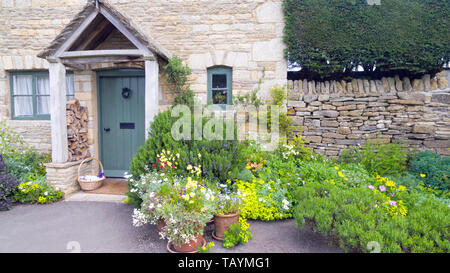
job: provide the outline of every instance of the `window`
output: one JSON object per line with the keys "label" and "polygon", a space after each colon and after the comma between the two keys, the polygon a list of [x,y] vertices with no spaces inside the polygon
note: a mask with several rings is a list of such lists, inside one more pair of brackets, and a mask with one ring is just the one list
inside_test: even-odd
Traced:
{"label": "window", "polygon": [[208,91],[207,98],[209,102],[215,105],[220,105],[224,107],[226,104],[232,105],[232,69],[227,67],[216,67],[208,69]]}
{"label": "window", "polygon": [[[49,77],[47,71],[41,71],[35,72],[15,72],[11,73],[11,95],[12,115],[13,119],[50,119],[50,96]],[[74,78],[73,73],[69,72],[66,76],[66,82],[67,98],[70,99],[74,97]]]}

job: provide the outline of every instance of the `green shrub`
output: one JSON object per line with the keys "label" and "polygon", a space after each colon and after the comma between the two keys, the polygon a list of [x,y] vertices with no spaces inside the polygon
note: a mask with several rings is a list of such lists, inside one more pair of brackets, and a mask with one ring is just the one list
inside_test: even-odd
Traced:
{"label": "green shrub", "polygon": [[240,244],[244,244],[248,242],[253,236],[249,229],[249,225],[244,217],[239,217],[239,221],[236,223],[229,226],[228,230],[225,231],[224,235],[223,246],[226,248],[231,248],[236,246]]}
{"label": "green shrub", "polygon": [[367,142],[364,146],[358,147],[352,147],[347,150],[345,150],[339,160],[344,163],[361,163],[370,174],[374,175],[378,174],[382,176],[401,174],[406,170],[407,164],[410,154],[407,149],[407,145],[399,143],[382,143],[381,140]]}
{"label": "green shrub", "polygon": [[287,46],[286,57],[293,62],[297,62],[310,77],[325,78],[329,77],[336,78],[347,74],[360,63],[365,71],[372,75],[376,72],[389,72],[416,74],[433,73],[439,71],[450,58],[450,22],[449,18],[450,8],[450,2],[439,0],[381,0],[381,5],[368,5],[368,0],[285,0],[283,6],[286,24],[284,40]]}
{"label": "green shrub", "polygon": [[[154,170],[158,170],[158,166],[156,163],[157,156],[163,149],[169,151],[173,154],[180,154],[178,164],[174,170],[175,173],[181,175],[189,175],[191,171],[187,170],[187,165],[196,166],[201,166],[201,176],[206,180],[213,182],[218,182],[225,183],[229,177],[239,173],[245,166],[244,152],[245,143],[234,140],[174,140],[171,133],[172,124],[177,120],[171,117],[170,110],[157,115],[152,123],[148,138],[143,146],[140,147],[130,164],[130,171],[136,182],[142,174]],[[140,204],[139,198],[135,203],[137,195],[130,193],[129,195],[131,203]],[[192,121],[192,135],[194,132]],[[203,119],[204,124],[208,119]]]}
{"label": "green shrub", "polygon": [[41,154],[37,152],[32,148],[22,141],[21,136],[15,133],[4,123],[0,121],[0,152],[3,156],[3,159],[6,164],[6,169],[8,173],[18,180],[22,181],[26,181],[34,177],[45,176],[46,172],[44,163],[50,162],[50,155],[46,154]]}
{"label": "green shrub", "polygon": [[3,160],[3,157],[0,153],[0,211],[3,210],[7,210],[10,208],[12,201],[12,195],[13,191],[17,186],[20,183],[6,171],[7,167]]}
{"label": "green shrub", "polygon": [[[450,171],[450,157],[437,154],[430,151],[425,151],[417,154],[415,158],[410,161],[409,165],[410,172],[418,178],[423,181],[426,186],[433,188],[443,193],[450,191],[450,183],[449,179]],[[421,173],[423,177],[421,177]]]}
{"label": "green shrub", "polygon": [[408,208],[406,216],[391,216],[384,205],[386,201],[386,196],[368,188],[367,185],[351,188],[346,185],[338,183],[334,184],[329,182],[320,183],[307,181],[305,185],[298,188],[296,195],[298,202],[295,208],[294,214],[298,227],[302,229],[307,225],[312,225],[313,229],[338,241],[341,248],[348,250],[367,252],[371,251],[370,245],[374,242],[379,245],[381,252],[439,252],[448,253],[450,249],[449,235],[450,211],[449,207],[433,199],[419,199],[416,193],[407,191],[404,200]]}

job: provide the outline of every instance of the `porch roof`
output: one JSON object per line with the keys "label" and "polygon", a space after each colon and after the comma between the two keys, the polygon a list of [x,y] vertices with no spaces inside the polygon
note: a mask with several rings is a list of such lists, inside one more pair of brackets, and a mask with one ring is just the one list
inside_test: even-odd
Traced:
{"label": "porch roof", "polygon": [[99,16],[103,16],[128,38],[138,49],[143,55],[159,57],[164,60],[166,60],[171,57],[170,53],[156,41],[142,32],[132,21],[109,4],[101,0],[89,0],[85,6],[71,21],[50,44],[50,45],[40,52],[37,56],[41,58],[55,58],[64,57],[64,53],[70,52],[69,49],[83,34],[89,25]]}

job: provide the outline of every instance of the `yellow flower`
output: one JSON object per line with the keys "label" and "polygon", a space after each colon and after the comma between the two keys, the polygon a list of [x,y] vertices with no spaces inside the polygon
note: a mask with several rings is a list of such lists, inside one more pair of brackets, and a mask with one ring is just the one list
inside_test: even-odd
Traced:
{"label": "yellow flower", "polygon": [[348,178],[344,178],[345,181],[348,181]]}
{"label": "yellow flower", "polygon": [[338,174],[340,177],[344,177],[344,174],[340,171],[339,170]]}
{"label": "yellow flower", "polygon": [[205,251],[206,249],[206,247],[202,247],[202,250]]}
{"label": "yellow flower", "polygon": [[406,191],[406,187],[405,187],[402,185],[401,184],[398,188],[399,191]]}
{"label": "yellow flower", "polygon": [[337,166],[335,166],[334,169],[337,170],[340,168]]}
{"label": "yellow flower", "polygon": [[251,166],[247,165],[246,168],[247,169],[251,169]]}
{"label": "yellow flower", "polygon": [[421,178],[425,178],[426,176],[426,174],[421,173],[420,176]]}

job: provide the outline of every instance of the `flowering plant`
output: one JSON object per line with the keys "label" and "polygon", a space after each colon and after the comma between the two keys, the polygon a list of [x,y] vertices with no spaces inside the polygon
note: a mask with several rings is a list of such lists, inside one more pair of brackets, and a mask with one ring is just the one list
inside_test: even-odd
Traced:
{"label": "flowering plant", "polygon": [[248,242],[253,236],[250,232],[249,229],[249,225],[244,217],[240,217],[238,222],[229,226],[229,229],[224,233],[225,235],[223,243],[224,248],[230,248],[234,247],[239,244],[244,244]]}
{"label": "flowering plant", "polygon": [[388,178],[377,175],[375,181],[374,185],[370,185],[367,187],[376,193],[383,196],[383,204],[381,204],[387,211],[391,216],[399,215],[402,216],[406,216],[407,212],[407,208],[403,200],[403,196],[407,189],[401,185],[397,187],[394,181],[389,180]]}
{"label": "flowering plant", "polygon": [[261,157],[256,156],[254,155],[250,155],[250,156],[247,160],[247,162],[246,169],[250,170],[252,173],[256,173],[263,167],[266,160],[265,160]]}
{"label": "flowering plant", "polygon": [[[157,155],[156,161],[152,164],[152,167],[157,170],[165,172],[169,174],[172,174],[175,169],[176,169],[178,164],[177,160],[180,158],[180,154],[178,153],[175,154],[168,150],[162,149],[162,151],[158,154]],[[146,166],[147,168],[148,170],[148,166]]]}
{"label": "flowering plant", "polygon": [[292,216],[293,207],[289,197],[289,193],[286,188],[283,188],[280,183],[272,180],[266,182],[261,179],[254,179],[249,182],[237,180],[235,184],[239,192],[241,192],[243,197],[244,197],[240,216],[251,219],[256,219],[268,221],[293,217]]}
{"label": "flowering plant", "polygon": [[242,196],[239,191],[236,193],[227,191],[224,193],[222,193],[218,195],[217,200],[217,206],[218,208],[216,214],[220,215],[224,215],[233,214],[239,212],[242,205]]}
{"label": "flowering plant", "polygon": [[21,183],[14,192],[14,198],[13,196],[15,202],[26,203],[26,202],[44,204],[52,203],[62,198],[63,194],[62,192],[54,189],[49,185],[41,183],[37,181],[28,181],[30,182]]}
{"label": "flowering plant", "polygon": [[146,186],[147,191],[143,196],[143,202],[140,210],[135,210],[133,217],[133,222],[135,226],[143,225],[148,222],[155,223],[159,220],[164,219],[165,225],[160,232],[160,236],[167,239],[177,245],[186,244],[195,239],[198,234],[202,234],[206,222],[210,220],[216,210],[215,193],[200,181],[189,178],[176,178],[157,180],[157,183],[152,182]]}

